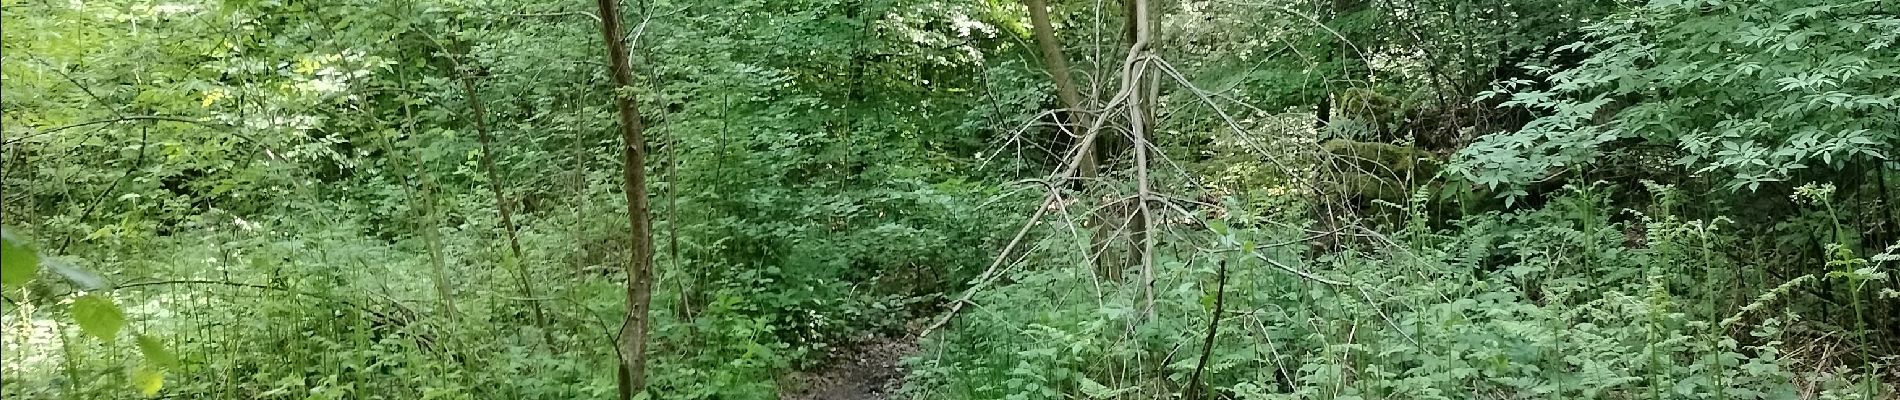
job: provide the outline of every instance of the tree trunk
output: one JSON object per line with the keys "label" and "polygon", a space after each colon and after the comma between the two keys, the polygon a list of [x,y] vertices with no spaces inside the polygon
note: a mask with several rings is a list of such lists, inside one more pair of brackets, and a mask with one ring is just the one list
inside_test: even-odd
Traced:
{"label": "tree trunk", "polygon": [[[1062,132],[1051,141],[1059,148],[1064,148],[1063,144],[1073,142],[1072,138],[1079,138],[1084,130],[1090,129],[1094,124],[1093,116],[1086,110],[1077,86],[1073,79],[1061,42],[1055,35],[1045,0],[1024,0],[1029,10],[1033,34],[1041,53],[1045,66],[1055,85],[1058,99],[1064,108]],[[1114,220],[1105,216],[1109,207],[1100,211],[1089,213],[1088,223],[1094,230],[1088,257],[1094,257],[1097,274],[1110,281],[1120,281],[1120,264],[1106,258],[1111,236],[1117,231],[1110,222]],[[1097,177],[1099,168],[1094,145],[1076,145],[1073,151],[1079,151],[1080,163],[1075,175],[1083,179],[1075,188],[1085,189],[1088,181]]]}
{"label": "tree trunk", "polygon": [[[1334,108],[1331,83],[1335,74],[1351,79],[1354,74],[1354,69],[1341,64],[1356,57],[1345,54],[1350,51],[1357,55],[1354,43],[1347,41],[1349,31],[1332,37],[1330,49],[1322,57],[1321,66],[1328,69],[1321,72],[1328,77],[1322,81],[1321,96],[1315,106],[1315,130],[1325,129],[1330,123]],[[1323,25],[1332,26],[1336,17],[1361,10],[1366,6],[1366,2],[1354,0],[1332,0],[1321,17]],[[1332,28],[1337,33],[1339,28]],[[1368,71],[1371,66],[1364,66]],[[1337,70],[1329,69],[1338,66]]]}
{"label": "tree trunk", "polygon": [[[1152,191],[1149,175],[1150,159],[1148,151],[1152,148],[1152,131],[1155,124],[1153,105],[1158,97],[1159,76],[1148,73],[1145,60],[1132,73],[1124,84],[1132,87],[1127,105],[1130,131],[1128,149],[1133,151],[1138,192],[1132,207],[1117,207],[1112,209],[1126,210],[1129,234],[1128,260],[1140,265],[1149,318],[1153,317],[1153,277],[1151,252],[1155,244],[1151,234],[1156,222],[1150,218]],[[1131,58],[1144,58],[1153,53],[1155,29],[1154,16],[1151,3],[1143,0],[1125,0],[1123,4],[1126,20],[1123,33]]]}
{"label": "tree trunk", "polygon": [[[570,148],[571,157],[570,176],[571,194],[573,202],[574,222],[570,224],[571,236],[578,240],[585,231],[584,226],[580,221],[589,214],[587,209],[591,199],[588,195],[586,166],[588,158],[585,149],[586,129],[575,129]],[[590,245],[583,241],[573,251],[577,252],[572,258],[571,273],[577,278],[584,276],[586,264],[588,260],[585,256]],[[568,109],[578,109],[574,104],[570,103]]]}
{"label": "tree trunk", "polygon": [[645,151],[642,122],[636,100],[631,94],[621,92],[632,87],[632,73],[616,0],[597,0],[598,12],[612,77],[624,158],[624,188],[631,231],[630,255],[626,288],[628,308],[616,348],[619,354],[619,397],[623,400],[631,400],[636,394],[645,392],[645,352],[647,345],[648,310],[650,306],[653,251],[644,166]]}
{"label": "tree trunk", "polygon": [[517,278],[518,288],[530,307],[535,325],[541,332],[546,342],[551,346],[553,342],[551,333],[547,331],[547,320],[528,274],[509,203],[504,195],[494,164],[491,133],[486,124],[486,111],[485,104],[478,95],[471,77],[463,76],[460,81],[476,127],[481,154],[481,165],[484,170],[495,205],[510,248],[512,259],[507,263],[512,265]]}
{"label": "tree trunk", "polygon": [[1152,83],[1147,77],[1147,62],[1143,60],[1152,52],[1149,48],[1152,41],[1151,5],[1148,0],[1132,0],[1131,24],[1134,28],[1134,40],[1130,46],[1130,63],[1125,67],[1123,85],[1130,93],[1127,109],[1134,149],[1137,186],[1138,190],[1134,217],[1139,219],[1131,244],[1133,259],[1140,264],[1140,272],[1144,301],[1144,314],[1149,321],[1155,319],[1155,276],[1153,268],[1153,250],[1156,240],[1150,233],[1155,224],[1149,211],[1152,196],[1148,170],[1148,153],[1151,121]]}
{"label": "tree trunk", "polygon": [[1123,12],[1126,21],[1124,21],[1122,33],[1124,43],[1132,44],[1136,42],[1139,30],[1137,26],[1141,23],[1137,16],[1137,4],[1136,0],[1122,0]]}
{"label": "tree trunk", "polygon": [[[1070,68],[1063,52],[1063,46],[1055,35],[1045,0],[1025,0],[1025,4],[1029,8],[1032,30],[1047,69],[1056,88],[1058,98],[1065,110],[1066,125],[1063,129],[1063,134],[1072,137],[1081,137],[1079,130],[1089,128],[1092,124],[1092,118],[1086,111],[1077,87],[1072,78]],[[1096,161],[1093,148],[1081,147],[1082,164],[1077,175],[1088,179],[1096,176]],[[1055,140],[1056,144],[1069,140]]]}
{"label": "tree trunk", "polygon": [[1331,108],[1331,96],[1329,90],[1323,90],[1322,94],[1315,107],[1315,114],[1314,127],[1315,131],[1320,131],[1325,129],[1330,124]]}

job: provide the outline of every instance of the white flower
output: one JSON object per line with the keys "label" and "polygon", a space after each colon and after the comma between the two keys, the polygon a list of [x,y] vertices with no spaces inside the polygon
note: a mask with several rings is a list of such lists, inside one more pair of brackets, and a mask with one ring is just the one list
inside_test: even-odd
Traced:
{"label": "white flower", "polygon": [[234,218],[234,222],[237,226],[243,230],[248,231],[253,231],[259,228],[260,225],[246,220],[241,218]]}

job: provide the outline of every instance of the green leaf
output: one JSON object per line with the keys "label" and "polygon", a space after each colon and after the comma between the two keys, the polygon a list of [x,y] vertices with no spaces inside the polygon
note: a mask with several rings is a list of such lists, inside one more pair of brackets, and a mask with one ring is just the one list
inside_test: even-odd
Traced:
{"label": "green leaf", "polygon": [[153,397],[159,392],[163,385],[163,372],[146,366],[142,366],[132,371],[130,379],[131,383],[134,389],[138,391],[141,395],[148,397]]}
{"label": "green leaf", "polygon": [[84,332],[107,342],[113,342],[124,324],[124,315],[118,306],[108,298],[94,294],[89,294],[76,299],[72,306],[72,313],[78,325]]}
{"label": "green leaf", "polygon": [[1078,376],[1078,385],[1082,392],[1090,398],[1097,399],[1109,398],[1119,396],[1123,394],[1131,392],[1138,388],[1132,387],[1128,387],[1117,389],[1111,389],[1100,383],[1086,376]]}
{"label": "green leaf", "polygon": [[1109,388],[1085,376],[1079,378],[1078,383],[1082,392],[1092,398],[1103,398],[1107,395],[1112,392]]}
{"label": "green leaf", "polygon": [[148,363],[167,369],[174,369],[178,367],[179,361],[176,356],[169,351],[157,338],[143,334],[137,336],[137,345]]}
{"label": "green leaf", "polygon": [[22,286],[31,281],[38,274],[38,255],[29,243],[0,228],[0,286],[10,288]]}

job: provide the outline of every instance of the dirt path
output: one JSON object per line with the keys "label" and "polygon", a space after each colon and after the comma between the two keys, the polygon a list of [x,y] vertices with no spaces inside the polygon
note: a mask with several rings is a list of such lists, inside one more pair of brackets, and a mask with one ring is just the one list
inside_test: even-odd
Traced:
{"label": "dirt path", "polygon": [[902,358],[916,352],[916,339],[909,337],[874,337],[854,346],[841,349],[833,353],[831,363],[821,368],[791,376],[789,381],[802,390],[784,391],[780,400],[886,400],[894,398],[904,375],[900,362]]}

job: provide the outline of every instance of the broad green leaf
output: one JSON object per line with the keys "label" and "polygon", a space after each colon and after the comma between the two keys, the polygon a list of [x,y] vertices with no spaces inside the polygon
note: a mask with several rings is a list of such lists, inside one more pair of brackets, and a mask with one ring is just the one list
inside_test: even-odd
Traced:
{"label": "broad green leaf", "polygon": [[33,279],[38,273],[38,256],[35,250],[27,242],[14,236],[10,232],[0,229],[0,286],[11,288],[24,285]]}
{"label": "broad green leaf", "polygon": [[141,352],[144,356],[147,362],[162,368],[171,369],[177,368],[179,364],[177,357],[168,350],[161,341],[154,337],[147,335],[138,335],[137,340],[137,344]]}
{"label": "broad green leaf", "polygon": [[72,306],[72,312],[76,322],[83,331],[88,334],[108,342],[114,341],[118,333],[124,325],[124,315],[118,306],[108,298],[95,294],[88,294],[75,300]]}
{"label": "broad green leaf", "polygon": [[149,397],[155,396],[162,388],[163,384],[163,371],[146,366],[142,366],[135,369],[131,374],[131,383],[134,389],[144,396]]}

